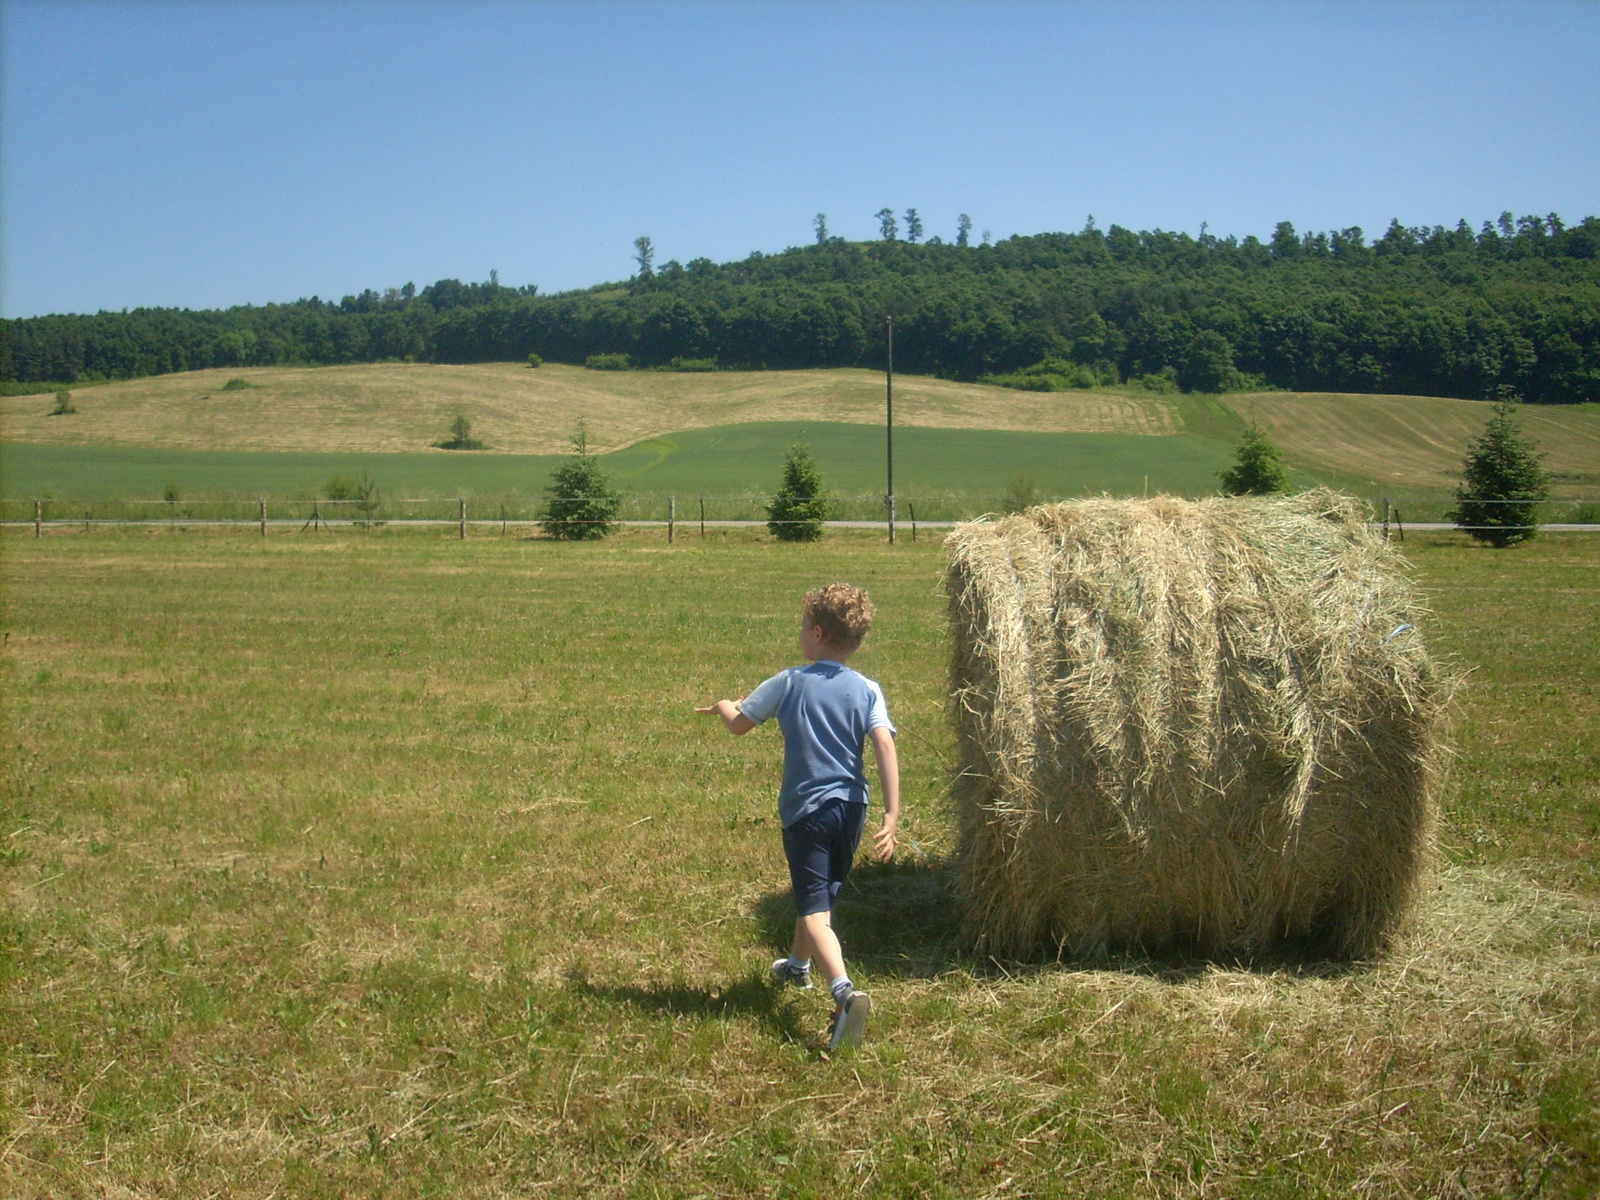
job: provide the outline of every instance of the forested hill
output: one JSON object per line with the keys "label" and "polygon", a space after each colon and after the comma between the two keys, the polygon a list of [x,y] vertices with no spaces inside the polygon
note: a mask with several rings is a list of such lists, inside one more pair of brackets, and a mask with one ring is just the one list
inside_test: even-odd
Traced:
{"label": "forested hill", "polygon": [[1283,222],[1269,241],[1110,229],[1016,237],[986,246],[837,239],[721,265],[703,259],[642,269],[630,282],[552,295],[525,288],[442,280],[425,288],[210,311],[155,309],[5,320],[0,375],[14,381],[69,381],[231,366],[407,360],[454,362],[517,360],[531,354],[578,365],[689,368],[882,366],[885,356],[885,314],[894,314],[894,360],[898,370],[1047,390],[1140,380],[1150,388],[1219,391],[1245,386],[1484,397],[1507,385],[1534,402],[1600,400],[1600,218],[1566,227],[1557,216],[1505,216],[1475,233],[1469,227],[1391,228],[1372,243],[1357,229],[1301,235]]}

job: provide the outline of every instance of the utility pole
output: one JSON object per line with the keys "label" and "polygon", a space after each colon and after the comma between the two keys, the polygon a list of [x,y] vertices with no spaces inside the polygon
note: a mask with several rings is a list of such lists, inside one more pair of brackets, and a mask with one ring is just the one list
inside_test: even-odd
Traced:
{"label": "utility pole", "polygon": [[886,501],[889,541],[891,545],[896,543],[894,480],[893,471],[893,406],[892,393],[893,371],[893,317],[889,314],[886,318],[887,338],[886,417],[887,494]]}

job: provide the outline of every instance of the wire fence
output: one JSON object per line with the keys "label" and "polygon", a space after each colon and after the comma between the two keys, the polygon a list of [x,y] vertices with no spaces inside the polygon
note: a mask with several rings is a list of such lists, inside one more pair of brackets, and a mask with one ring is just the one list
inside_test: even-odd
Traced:
{"label": "wire fence", "polygon": [[[257,526],[261,531],[288,526],[317,532],[325,526],[455,525],[464,537],[468,528],[497,525],[503,530],[541,524],[551,517],[549,500],[531,496],[395,498],[375,495],[352,499],[302,498],[0,498],[0,525],[31,525],[41,534],[46,527],[131,525],[208,526]],[[830,496],[828,522],[895,525],[915,533],[920,525],[943,525],[1047,502],[1051,497],[976,496],[953,493],[894,498],[893,505],[883,496]],[[1505,507],[1526,518],[1517,524],[1455,525],[1456,499],[1407,499],[1403,504],[1382,498],[1373,501],[1374,522],[1403,533],[1405,526],[1449,526],[1466,529],[1522,529],[1552,525],[1600,525],[1600,497],[1548,501],[1473,500],[1481,508]],[[632,494],[622,496],[615,516],[605,523],[665,525],[672,537],[680,530],[733,525],[768,525],[769,496],[691,496]],[[599,524],[599,519],[564,519],[570,525]],[[810,524],[798,519],[779,524]]]}

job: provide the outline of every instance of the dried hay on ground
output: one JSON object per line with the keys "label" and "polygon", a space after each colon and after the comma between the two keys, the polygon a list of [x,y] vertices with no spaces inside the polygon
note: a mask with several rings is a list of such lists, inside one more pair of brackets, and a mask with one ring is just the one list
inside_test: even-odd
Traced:
{"label": "dried hay on ground", "polygon": [[1251,954],[1278,942],[1306,940],[1337,956],[1362,956],[1386,946],[1412,904],[1431,851],[1441,712],[1448,681],[1427,654],[1416,627],[1421,612],[1398,555],[1370,531],[1359,502],[1321,490],[1286,499],[1087,499],[958,527],[949,537],[946,582],[955,647],[951,682],[961,759],[956,788],[968,931],[990,953],[1097,953],[1111,946],[1183,946],[1208,953]]}

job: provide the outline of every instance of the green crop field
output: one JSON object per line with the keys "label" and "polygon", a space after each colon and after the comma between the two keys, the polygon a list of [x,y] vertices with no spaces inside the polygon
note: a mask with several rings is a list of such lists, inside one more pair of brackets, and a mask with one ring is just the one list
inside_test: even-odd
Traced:
{"label": "green crop field", "polygon": [[[791,547],[742,530],[677,541],[641,529],[594,546],[390,528],[311,537],[226,530],[4,533],[2,691],[6,744],[0,798],[0,1193],[9,1196],[1086,1196],[1592,1195],[1600,1176],[1600,586],[1591,539],[1553,534],[1506,553],[1435,535],[1406,543],[1437,612],[1428,636],[1465,670],[1438,878],[1405,942],[1380,962],[976,961],[960,944],[951,881],[940,547],[927,538],[892,548],[863,530]],[[858,665],[883,683],[900,727],[907,809],[901,862],[857,869],[837,918],[857,980],[878,1002],[866,1046],[831,1060],[820,1049],[826,1001],[770,989],[764,976],[791,923],[774,804],[782,751],[770,729],[736,741],[691,709],[792,662],[799,594],[834,577],[871,588],[880,622]]]}
{"label": "green crop field", "polygon": [[[329,477],[370,475],[388,496],[538,497],[559,457],[481,453],[341,453],[167,450],[141,447],[63,446],[10,443],[0,446],[0,491],[12,498],[37,496],[86,499],[159,497],[170,484],[183,496],[310,497],[321,495]],[[1021,475],[1043,496],[1081,494],[1086,490],[1137,493],[1146,486],[1187,495],[1214,492],[1218,472],[1232,460],[1231,443],[1196,435],[1076,434],[908,427],[895,431],[896,483],[900,495],[937,495],[954,491],[997,498]],[[641,442],[603,457],[615,486],[628,493],[729,496],[770,494],[781,478],[783,454],[797,440],[809,444],[831,489],[848,494],[882,494],[885,486],[885,434],[880,427],[843,423],[767,422],[699,429]]]}

